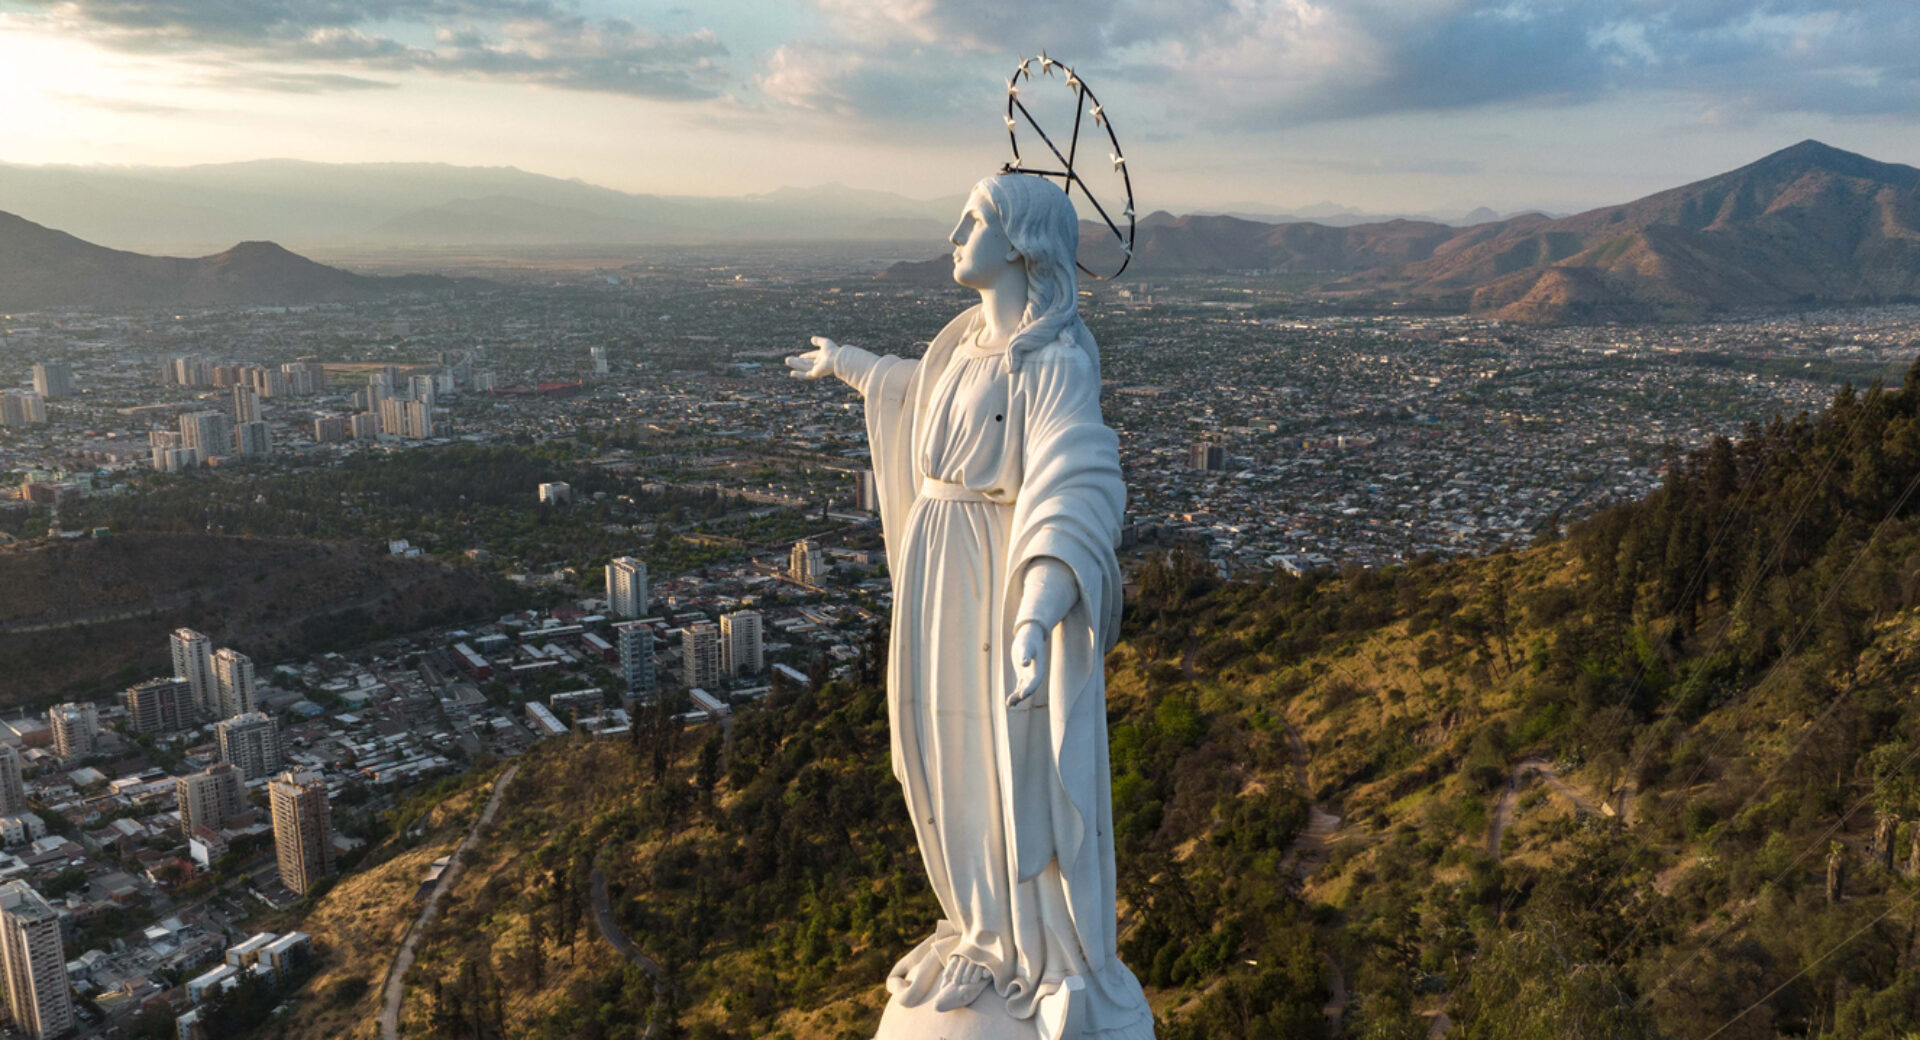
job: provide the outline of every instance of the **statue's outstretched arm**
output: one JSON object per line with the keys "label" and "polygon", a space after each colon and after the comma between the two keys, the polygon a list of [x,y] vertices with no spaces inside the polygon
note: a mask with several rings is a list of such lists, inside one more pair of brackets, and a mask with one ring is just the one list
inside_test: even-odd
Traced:
{"label": "statue's outstretched arm", "polygon": [[840,344],[826,337],[816,336],[810,340],[816,349],[785,359],[793,378],[815,380],[835,375],[864,396],[867,392],[871,375],[882,360],[880,356],[852,345]]}

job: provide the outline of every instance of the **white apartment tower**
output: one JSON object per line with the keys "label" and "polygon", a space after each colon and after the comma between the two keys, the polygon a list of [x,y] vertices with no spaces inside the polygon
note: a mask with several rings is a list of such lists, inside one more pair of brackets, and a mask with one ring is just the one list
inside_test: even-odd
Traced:
{"label": "white apartment tower", "polygon": [[645,615],[648,605],[648,577],[645,563],[630,556],[623,556],[613,560],[606,568],[607,599],[611,613],[623,619],[636,619]]}
{"label": "white apartment tower", "polygon": [[618,623],[613,626],[622,675],[628,696],[652,691],[656,687],[654,637],[650,627],[638,621]]}
{"label": "white apartment tower", "polygon": [[98,724],[98,707],[91,702],[70,702],[57,705],[49,711],[49,722],[53,731],[56,754],[65,759],[83,758],[93,754],[97,748]]}
{"label": "white apartment tower", "polygon": [[269,791],[279,871],[282,883],[294,894],[304,894],[333,870],[333,856],[330,807],[324,782],[313,772],[289,770],[269,782]]}
{"label": "white apartment tower", "polygon": [[196,825],[217,832],[225,826],[228,820],[241,815],[247,808],[240,772],[231,765],[223,762],[214,764],[205,770],[176,778],[176,797],[183,831],[191,836]]}
{"label": "white apartment tower", "polygon": [[808,539],[801,539],[795,543],[791,551],[789,574],[790,578],[797,583],[808,585],[818,585],[820,580],[824,575],[823,554],[820,548]]}
{"label": "white apartment tower", "polygon": [[273,445],[270,426],[267,422],[257,420],[239,424],[235,429],[236,449],[239,455],[265,455],[271,453]]}
{"label": "white apartment tower", "polygon": [[208,637],[192,629],[180,628],[172,633],[170,639],[174,675],[188,682],[195,707],[211,715],[217,696],[217,683],[213,671],[211,642]]}
{"label": "white apartment tower", "polygon": [[191,727],[200,717],[199,709],[194,702],[190,685],[184,678],[173,677],[148,680],[128,688],[123,696],[129,722],[134,732],[144,734],[157,734],[174,732]]}
{"label": "white apartment tower", "polygon": [[213,654],[212,667],[215,683],[214,703],[217,707],[216,718],[227,718],[255,711],[257,706],[257,691],[254,665],[249,657],[230,648],[222,648]]}
{"label": "white apartment tower", "polygon": [[215,725],[221,760],[237,769],[245,781],[269,777],[281,769],[282,753],[276,720],[258,710],[225,719]]}
{"label": "white apartment tower", "polygon": [[41,396],[35,393],[12,390],[0,392],[0,426],[21,427],[44,424],[47,420],[46,411]]}
{"label": "white apartment tower", "polygon": [[33,391],[48,400],[64,399],[74,395],[75,387],[71,365],[63,362],[36,363],[32,368]]}
{"label": "white apartment tower", "polygon": [[24,812],[28,809],[22,765],[18,752],[13,745],[0,743],[0,815]]}
{"label": "white apartment tower", "polygon": [[48,902],[25,881],[15,880],[0,885],[0,975],[4,976],[7,1008],[15,1026],[33,1040],[60,1036],[75,1027],[70,981],[66,971],[59,918]]}
{"label": "white apartment tower", "polygon": [[721,616],[722,657],[726,674],[731,677],[759,674],[763,667],[762,615],[754,611],[738,611]]}
{"label": "white apartment tower", "polygon": [[185,446],[194,449],[202,464],[211,458],[233,454],[234,446],[234,424],[232,419],[224,413],[213,411],[204,411],[182,415],[179,420],[180,430]]}
{"label": "white apartment tower", "polygon": [[710,622],[701,621],[682,629],[683,683],[690,688],[704,688],[716,686],[723,675],[719,629]]}
{"label": "white apartment tower", "polygon": [[231,389],[235,424],[259,421],[263,418],[259,394],[250,386],[236,383]]}

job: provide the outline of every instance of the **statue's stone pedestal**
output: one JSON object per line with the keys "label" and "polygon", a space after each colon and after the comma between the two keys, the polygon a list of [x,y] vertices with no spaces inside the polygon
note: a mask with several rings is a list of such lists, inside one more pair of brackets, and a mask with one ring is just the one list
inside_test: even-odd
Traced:
{"label": "statue's stone pedestal", "polygon": [[1080,977],[1066,979],[1061,989],[1041,1001],[1040,1007],[1030,1019],[1016,1019],[1007,1013],[1002,999],[990,986],[972,1005],[946,1012],[935,1011],[930,1000],[914,1008],[900,1004],[897,995],[888,1002],[874,1040],[1082,1040],[1084,984]]}

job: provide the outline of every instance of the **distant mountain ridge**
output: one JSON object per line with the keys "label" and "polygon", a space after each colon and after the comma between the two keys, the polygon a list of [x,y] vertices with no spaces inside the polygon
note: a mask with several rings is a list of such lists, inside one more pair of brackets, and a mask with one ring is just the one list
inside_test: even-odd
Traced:
{"label": "distant mountain ridge", "polygon": [[248,241],[216,254],[195,258],[160,257],[110,249],[0,211],[0,307],[23,310],[62,306],[227,305],[339,302],[369,299],[400,291],[448,290],[460,284],[445,277],[426,275],[381,278],[361,276],[306,259],[271,242]]}
{"label": "distant mountain ridge", "polygon": [[[1560,218],[1531,214],[1461,228],[1411,219],[1338,228],[1312,224],[1269,224],[1226,217],[1179,217],[1157,212],[1141,222],[1132,271],[1143,275],[1239,271],[1326,275],[1319,288],[1329,294],[1414,299],[1511,320],[1554,321],[1691,319],[1716,313],[1800,306],[1920,300],[1920,169],[1879,161],[1807,140],[1727,173],[1618,205]],[[1120,255],[1103,227],[1083,231],[1082,252],[1093,267],[1116,263]]]}
{"label": "distant mountain ridge", "polygon": [[[1339,227],[1306,222],[1270,223],[1230,216],[1151,213],[1139,222],[1130,278],[1229,273],[1310,276],[1311,292],[1330,298],[1377,302],[1414,300],[1435,307],[1529,322],[1689,320],[1718,313],[1920,300],[1920,169],[1879,161],[1807,140],[1727,173],[1620,204],[1560,218],[1530,213],[1461,228],[1431,221],[1401,219]],[[1082,229],[1081,260],[1096,270],[1117,266],[1121,254],[1107,228],[1087,222]],[[896,264],[880,277],[924,285],[945,278],[951,263],[944,259]]]}
{"label": "distant mountain ridge", "polygon": [[[410,246],[706,244],[729,241],[862,240],[943,238],[965,199],[960,193],[922,201],[890,192],[827,184],[736,197],[668,196],[632,193],[506,167],[468,167],[437,163],[330,163],[271,159],[184,167],[30,166],[0,164],[0,209],[96,242],[147,252],[192,250],[238,240],[271,238],[297,250],[359,245]],[[1284,213],[1249,201],[1214,210],[1266,223],[1313,222],[1338,226],[1383,222],[1383,217],[1327,202]]]}
{"label": "distant mountain ridge", "polygon": [[831,185],[736,197],[673,197],[631,193],[506,167],[467,167],[427,163],[328,164],[279,159],[173,168],[0,165],[0,209],[87,239],[140,250],[198,248],[244,239],[271,239],[302,249],[359,244],[399,246],[625,244],[702,244],[716,241],[911,238],[942,236],[964,201],[961,196],[927,200]]}

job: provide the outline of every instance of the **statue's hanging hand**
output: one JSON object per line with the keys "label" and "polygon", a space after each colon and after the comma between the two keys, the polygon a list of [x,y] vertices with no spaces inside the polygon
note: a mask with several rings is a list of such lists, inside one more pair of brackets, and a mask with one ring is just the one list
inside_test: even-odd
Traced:
{"label": "statue's hanging hand", "polygon": [[1007,707],[1017,706],[1038,691],[1047,674],[1049,649],[1047,628],[1038,621],[1028,620],[1016,625],[1010,649],[1015,676],[1014,688],[1007,697]]}
{"label": "statue's hanging hand", "polygon": [[837,357],[843,348],[828,337],[816,336],[810,339],[816,349],[800,354],[787,357],[785,361],[793,378],[808,380],[816,380],[837,374],[835,364]]}

